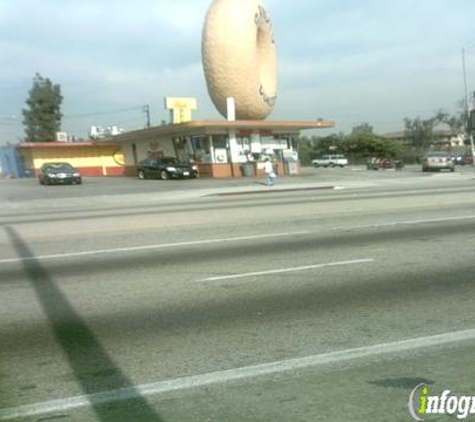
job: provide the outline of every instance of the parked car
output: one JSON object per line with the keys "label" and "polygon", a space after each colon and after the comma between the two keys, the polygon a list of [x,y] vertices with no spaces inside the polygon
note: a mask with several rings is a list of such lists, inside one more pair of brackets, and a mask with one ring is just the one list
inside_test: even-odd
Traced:
{"label": "parked car", "polygon": [[464,156],[462,155],[458,155],[453,157],[452,156],[452,161],[453,161],[455,165],[465,165],[464,158]]}
{"label": "parked car", "polygon": [[58,184],[82,184],[82,178],[80,172],[70,164],[66,162],[52,162],[50,163],[46,163],[41,166],[39,173],[39,183],[43,185]]}
{"label": "parked car", "polygon": [[172,157],[165,157],[160,159],[148,158],[140,161],[137,171],[137,176],[139,179],[154,178],[159,178],[163,180],[182,178],[196,178],[198,173],[197,167],[186,164],[182,164],[178,163],[177,159]]}
{"label": "parked car", "polygon": [[317,168],[321,166],[326,168],[327,167],[333,167],[338,166],[344,168],[347,164],[348,166],[348,161],[346,157],[343,155],[323,155],[321,158],[312,160],[312,165]]}
{"label": "parked car", "polygon": [[473,165],[473,158],[471,154],[467,154],[463,156],[463,164],[466,165]]}
{"label": "parked car", "polygon": [[392,169],[401,170],[404,168],[405,164],[403,160],[398,158],[372,157],[367,160],[367,170]]}
{"label": "parked car", "polygon": [[439,171],[444,169],[449,170],[452,172],[455,170],[455,165],[449,153],[445,151],[435,151],[426,153],[423,159],[422,166],[422,171],[425,172],[433,170]]}

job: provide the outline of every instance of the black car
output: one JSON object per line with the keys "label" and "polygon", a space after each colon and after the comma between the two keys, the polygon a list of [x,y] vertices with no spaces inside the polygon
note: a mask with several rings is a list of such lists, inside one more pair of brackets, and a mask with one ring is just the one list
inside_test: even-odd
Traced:
{"label": "black car", "polygon": [[82,179],[81,175],[77,169],[76,169],[68,163],[62,162],[52,162],[50,163],[46,163],[41,166],[39,174],[39,183],[43,185],[56,184],[82,184]]}
{"label": "black car", "polygon": [[137,176],[139,179],[154,178],[160,178],[164,180],[175,178],[196,178],[198,173],[196,166],[192,166],[185,164],[180,164],[174,157],[165,157],[160,159],[148,158],[140,161],[137,171]]}

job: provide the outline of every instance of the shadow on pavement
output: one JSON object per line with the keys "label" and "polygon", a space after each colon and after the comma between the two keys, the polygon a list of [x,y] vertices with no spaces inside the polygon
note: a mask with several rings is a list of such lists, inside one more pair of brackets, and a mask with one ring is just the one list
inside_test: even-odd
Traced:
{"label": "shadow on pavement", "polygon": [[[49,320],[53,332],[59,344],[62,348],[78,383],[81,387],[84,394],[89,396],[91,405],[100,422],[163,422],[163,420],[133,386],[132,382],[124,375],[104,349],[94,334],[55,283],[45,268],[36,260],[23,261],[24,270]],[[14,248],[19,256],[33,256],[32,251],[12,227],[4,226]],[[119,389],[127,391],[126,400],[119,402],[115,401],[113,396],[103,395],[94,396],[95,393]]]}

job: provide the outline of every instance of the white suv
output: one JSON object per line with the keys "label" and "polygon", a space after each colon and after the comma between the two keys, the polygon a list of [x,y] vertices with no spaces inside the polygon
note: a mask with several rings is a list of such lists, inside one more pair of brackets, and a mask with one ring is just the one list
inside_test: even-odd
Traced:
{"label": "white suv", "polygon": [[346,157],[342,155],[323,155],[322,158],[312,160],[312,162],[313,166],[317,168],[321,166],[322,167],[333,167],[338,166],[344,168],[347,164],[348,166],[348,161]]}

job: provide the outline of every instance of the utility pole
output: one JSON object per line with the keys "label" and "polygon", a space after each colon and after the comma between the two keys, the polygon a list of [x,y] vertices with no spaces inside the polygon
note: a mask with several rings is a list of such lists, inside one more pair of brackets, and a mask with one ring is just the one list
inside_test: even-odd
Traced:
{"label": "utility pole", "polygon": [[467,81],[465,59],[465,48],[463,48],[462,51],[463,76],[464,78],[465,101],[466,121],[466,130],[470,140],[471,153],[472,159],[472,165],[475,172],[475,152],[474,139],[473,134],[475,130],[475,90],[472,94],[472,99],[469,105],[468,98],[468,94]]}
{"label": "utility pole", "polygon": [[143,108],[143,111],[146,115],[146,127],[149,128],[151,127],[150,116],[150,107],[149,105],[145,105]]}
{"label": "utility pole", "polygon": [[469,110],[468,97],[467,78],[466,69],[465,52],[465,48],[463,48],[462,51],[462,58],[463,70],[464,90],[465,106],[466,118],[467,124],[468,122],[469,115],[468,114]]}
{"label": "utility pole", "polygon": [[471,151],[472,161],[472,165],[475,172],[475,154],[474,139],[473,134],[475,130],[475,92],[474,90],[471,103],[468,110],[468,122],[467,127],[470,134],[470,141]]}

